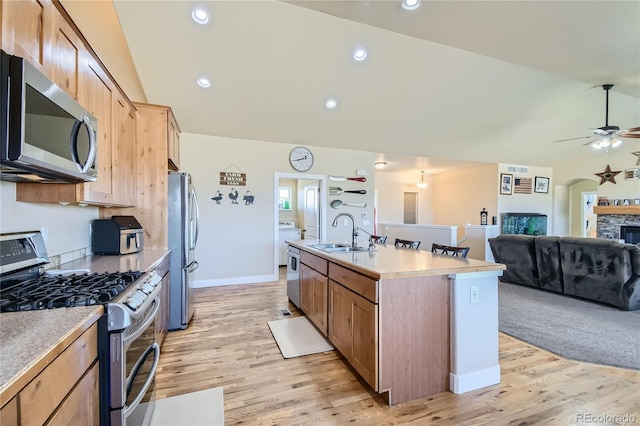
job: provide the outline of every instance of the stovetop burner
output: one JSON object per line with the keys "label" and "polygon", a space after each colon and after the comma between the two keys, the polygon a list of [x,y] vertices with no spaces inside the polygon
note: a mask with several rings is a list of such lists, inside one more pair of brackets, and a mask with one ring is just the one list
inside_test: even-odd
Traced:
{"label": "stovetop burner", "polygon": [[45,274],[31,279],[11,279],[3,282],[0,292],[0,312],[9,312],[46,309],[64,307],[87,306],[108,303],[125,290],[127,286],[136,281],[143,273],[139,271],[129,271],[127,272],[80,274],[49,276]]}

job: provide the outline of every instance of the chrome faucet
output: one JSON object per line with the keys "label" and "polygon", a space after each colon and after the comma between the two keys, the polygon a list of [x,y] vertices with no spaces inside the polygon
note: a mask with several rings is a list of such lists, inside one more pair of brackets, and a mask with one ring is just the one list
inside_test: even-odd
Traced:
{"label": "chrome faucet", "polygon": [[357,239],[358,235],[357,228],[354,217],[351,214],[347,213],[339,213],[334,219],[332,225],[332,227],[337,227],[338,222],[338,218],[342,216],[346,216],[350,218],[352,222],[353,229],[352,230],[352,247],[355,248],[357,247]]}

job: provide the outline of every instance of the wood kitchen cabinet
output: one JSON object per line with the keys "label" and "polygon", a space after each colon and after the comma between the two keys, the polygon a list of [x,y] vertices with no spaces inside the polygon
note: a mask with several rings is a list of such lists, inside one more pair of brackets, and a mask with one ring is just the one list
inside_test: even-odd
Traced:
{"label": "wood kitchen cabinet", "polygon": [[135,216],[143,225],[146,248],[166,248],[168,244],[167,230],[168,224],[167,210],[168,196],[167,190],[168,180],[168,141],[171,137],[170,129],[177,128],[177,124],[171,127],[170,123],[175,119],[169,106],[141,103],[132,103],[136,110],[136,157],[142,161],[137,162],[136,190],[137,194],[136,207],[132,208],[112,209],[100,213],[112,215],[118,214]]}
{"label": "wood kitchen cabinet", "polygon": [[59,14],[55,14],[53,30],[53,34],[50,45],[51,53],[49,66],[51,79],[55,83],[74,99],[78,101],[78,94],[80,70],[80,60],[85,48],[81,39],[72,27],[63,16]]}
{"label": "wood kitchen cabinet", "polygon": [[94,323],[43,369],[40,373],[23,387],[15,397],[0,409],[0,421],[2,425],[54,425],[67,424],[100,425],[99,384],[98,337],[97,323]]}
{"label": "wood kitchen cabinet", "polygon": [[2,0],[1,6],[2,26],[2,50],[8,53],[25,58],[37,68],[46,75],[50,76],[50,43],[58,11],[50,0],[34,0],[12,1]]}
{"label": "wood kitchen cabinet", "polygon": [[170,109],[169,111],[168,118],[168,127],[167,131],[168,133],[167,139],[168,159],[168,168],[172,170],[179,171],[180,169],[180,129],[173,113]]}
{"label": "wood kitchen cabinet", "polygon": [[327,336],[328,332],[328,290],[327,261],[307,252],[301,252],[300,285],[300,307],[307,316],[316,326],[323,335]]}
{"label": "wood kitchen cabinet", "polygon": [[112,168],[113,180],[113,195],[115,204],[135,206],[137,201],[137,168],[136,137],[135,133],[136,129],[136,111],[134,106],[120,92],[116,91],[114,117],[115,115],[115,138]]}
{"label": "wood kitchen cabinet", "polygon": [[[377,350],[378,336],[378,306],[375,302],[377,294],[376,287],[378,282],[330,262],[329,267],[329,313],[328,318],[329,340],[374,390],[378,390],[378,354]],[[348,288],[364,293],[375,300],[369,300]]]}

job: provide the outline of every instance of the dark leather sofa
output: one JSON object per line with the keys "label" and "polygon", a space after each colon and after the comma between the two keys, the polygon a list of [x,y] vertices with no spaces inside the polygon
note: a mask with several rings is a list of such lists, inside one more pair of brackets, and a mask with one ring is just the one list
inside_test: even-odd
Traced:
{"label": "dark leather sofa", "polygon": [[504,282],[519,284],[608,304],[624,310],[640,310],[640,247],[607,239],[568,237],[501,234],[488,240],[495,260],[507,266],[500,280]]}

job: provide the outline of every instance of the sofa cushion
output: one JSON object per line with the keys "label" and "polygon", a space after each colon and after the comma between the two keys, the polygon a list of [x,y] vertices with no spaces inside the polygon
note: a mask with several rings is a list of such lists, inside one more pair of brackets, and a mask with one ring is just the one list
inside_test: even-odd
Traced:
{"label": "sofa cushion", "polygon": [[632,244],[620,243],[614,240],[592,238],[560,237],[559,245],[565,294],[576,296],[612,305],[622,309],[631,310],[640,308],[640,248]]}
{"label": "sofa cushion", "polygon": [[560,259],[559,240],[559,236],[537,236],[535,239],[536,261],[538,271],[540,288],[559,293],[563,293],[563,279]]}
{"label": "sofa cushion", "polygon": [[507,268],[499,279],[504,282],[526,285],[539,288],[539,283],[538,272],[535,257],[535,237],[531,235],[509,234],[501,234],[496,237],[488,239],[495,261],[506,265]]}

